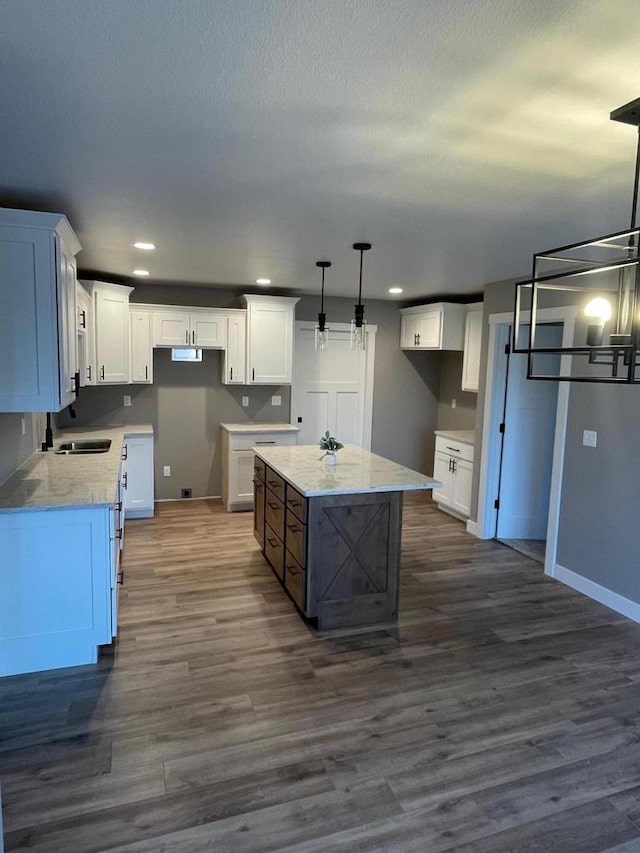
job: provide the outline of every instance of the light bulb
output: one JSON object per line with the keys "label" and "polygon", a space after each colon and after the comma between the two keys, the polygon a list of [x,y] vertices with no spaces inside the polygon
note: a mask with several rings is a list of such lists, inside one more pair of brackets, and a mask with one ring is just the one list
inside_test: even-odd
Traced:
{"label": "light bulb", "polygon": [[584,309],[584,313],[586,317],[597,318],[603,323],[607,322],[611,317],[612,311],[611,306],[608,300],[602,297],[596,297],[587,304]]}

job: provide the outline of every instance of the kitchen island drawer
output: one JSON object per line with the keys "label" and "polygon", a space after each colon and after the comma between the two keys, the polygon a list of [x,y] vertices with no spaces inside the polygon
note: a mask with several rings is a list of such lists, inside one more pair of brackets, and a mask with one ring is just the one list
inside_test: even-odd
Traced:
{"label": "kitchen island drawer", "polygon": [[281,581],[284,579],[284,546],[282,542],[272,529],[266,523],[265,529],[264,553],[268,561]]}
{"label": "kitchen island drawer", "polygon": [[291,510],[287,510],[286,515],[286,521],[285,540],[287,549],[300,565],[303,569],[306,565],[306,526],[295,516]]}
{"label": "kitchen island drawer", "polygon": [[264,462],[257,457],[254,457],[254,470],[255,478],[263,482],[265,481],[265,474],[266,466]]}
{"label": "kitchen island drawer", "polygon": [[289,552],[285,550],[284,583],[285,587],[300,610],[306,612],[306,572]]}
{"label": "kitchen island drawer", "polygon": [[307,518],[307,500],[295,489],[291,485],[287,484],[286,487],[286,503],[287,509],[294,513],[300,521],[306,524]]}
{"label": "kitchen island drawer", "polygon": [[271,490],[267,488],[265,500],[265,519],[267,523],[277,535],[282,542],[285,538],[285,511],[284,504],[275,495]]}
{"label": "kitchen island drawer", "polygon": [[283,504],[285,500],[285,481],[269,467],[266,467],[266,483],[268,487]]}

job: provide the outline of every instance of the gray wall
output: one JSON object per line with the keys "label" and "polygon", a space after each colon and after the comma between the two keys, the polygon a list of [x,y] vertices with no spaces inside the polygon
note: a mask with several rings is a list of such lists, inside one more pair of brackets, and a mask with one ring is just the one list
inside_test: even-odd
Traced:
{"label": "gray wall", "polygon": [[[4,483],[44,440],[45,415],[40,414],[0,413],[0,484]],[[25,424],[25,435],[22,435],[22,428],[21,421],[24,416]]]}
{"label": "gray wall", "polygon": [[[440,385],[437,418],[437,429],[461,429],[465,430],[474,429],[475,425],[477,402],[477,393],[461,391],[463,353],[455,351],[440,353]],[[451,405],[454,398],[456,402],[455,408]],[[431,352],[423,355],[431,357]]]}

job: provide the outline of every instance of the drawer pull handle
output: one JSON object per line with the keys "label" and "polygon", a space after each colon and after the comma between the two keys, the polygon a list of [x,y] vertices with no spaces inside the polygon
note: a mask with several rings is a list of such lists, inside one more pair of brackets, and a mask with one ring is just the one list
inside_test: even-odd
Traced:
{"label": "drawer pull handle", "polygon": [[279,544],[277,540],[272,539],[268,537],[267,536],[267,541],[270,546],[275,548],[278,544]]}
{"label": "drawer pull handle", "polygon": [[290,574],[295,575],[300,574],[300,570],[291,566],[287,566],[287,570]]}
{"label": "drawer pull handle", "polygon": [[279,509],[279,505],[270,501],[268,501],[268,506],[275,511]]}
{"label": "drawer pull handle", "polygon": [[289,530],[293,533],[300,532],[301,528],[294,524],[292,525],[287,525]]}
{"label": "drawer pull handle", "polygon": [[277,441],[273,440],[262,440],[260,441],[256,441],[256,446],[261,445],[275,445]]}
{"label": "drawer pull handle", "polygon": [[460,448],[453,447],[449,446],[446,446],[446,449],[456,452],[460,452]]}
{"label": "drawer pull handle", "polygon": [[268,480],[269,485],[275,488],[275,487],[279,488],[281,486],[280,485],[279,481],[274,480],[270,479],[271,480]]}

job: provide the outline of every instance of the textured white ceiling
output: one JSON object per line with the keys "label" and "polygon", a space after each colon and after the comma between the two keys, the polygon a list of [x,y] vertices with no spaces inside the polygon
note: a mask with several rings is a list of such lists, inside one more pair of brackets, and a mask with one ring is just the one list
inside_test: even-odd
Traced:
{"label": "textured white ceiling", "polygon": [[[485,282],[528,273],[532,252],[628,226],[636,136],[633,128],[608,121],[610,110],[640,96],[638,0],[203,0],[4,0],[0,4],[0,204],[66,212],[82,243],[80,267],[124,276],[145,265],[154,280],[247,285],[266,275],[280,288],[319,291],[318,258],[332,259],[326,290],[338,296],[356,294],[358,257],[350,245],[363,239],[374,244],[365,259],[364,296],[385,298],[388,286],[403,286],[405,299],[479,292]],[[136,238],[155,241],[157,252],[143,256],[130,246]]]}

